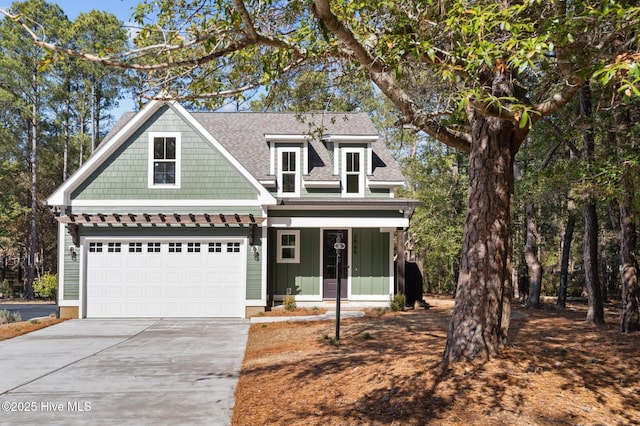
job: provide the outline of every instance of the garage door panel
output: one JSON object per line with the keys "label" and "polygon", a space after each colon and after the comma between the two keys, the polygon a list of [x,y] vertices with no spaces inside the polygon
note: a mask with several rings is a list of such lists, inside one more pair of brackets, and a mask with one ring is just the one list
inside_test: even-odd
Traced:
{"label": "garage door panel", "polygon": [[139,286],[128,286],[127,288],[126,286],[125,294],[127,299],[143,299],[145,296],[145,291],[143,287]]}
{"label": "garage door panel", "polygon": [[142,261],[143,266],[146,268],[160,268],[163,266],[163,262],[164,262],[163,258],[156,253],[152,253],[150,254],[146,254],[143,256],[141,256],[141,260],[137,260],[139,261],[135,263],[140,263],[138,262]]}
{"label": "garage door panel", "polygon": [[148,299],[161,298],[165,296],[163,289],[163,286],[159,284],[161,283],[155,283],[157,284],[149,285],[149,284],[144,287],[144,295],[145,299]]}
{"label": "garage door panel", "polygon": [[[217,240],[211,243],[135,241],[131,242],[121,241],[120,245],[104,243],[102,252],[88,250],[87,257],[86,311],[88,317],[158,317],[162,316],[191,317],[224,316],[237,317],[243,315],[244,275],[246,256],[244,243]],[[227,245],[233,248],[227,252]]]}

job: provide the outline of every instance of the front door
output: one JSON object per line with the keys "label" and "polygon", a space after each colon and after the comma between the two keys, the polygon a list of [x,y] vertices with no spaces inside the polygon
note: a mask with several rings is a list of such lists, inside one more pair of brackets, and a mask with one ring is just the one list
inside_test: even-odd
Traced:
{"label": "front door", "polygon": [[346,299],[348,294],[347,288],[348,278],[348,258],[349,248],[346,244],[348,239],[348,230],[324,230],[323,235],[323,299],[336,299],[337,293],[337,281],[336,266],[337,256],[335,246],[334,248],[338,234],[342,234],[342,240],[346,248],[342,250],[341,257],[341,299]]}

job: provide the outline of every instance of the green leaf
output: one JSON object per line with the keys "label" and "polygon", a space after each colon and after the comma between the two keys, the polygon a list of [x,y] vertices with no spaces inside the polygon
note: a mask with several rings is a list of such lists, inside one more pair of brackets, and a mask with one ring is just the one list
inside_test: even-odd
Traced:
{"label": "green leaf", "polygon": [[523,110],[519,121],[519,126],[520,128],[524,128],[528,126],[529,122],[529,115],[527,111],[525,110]]}

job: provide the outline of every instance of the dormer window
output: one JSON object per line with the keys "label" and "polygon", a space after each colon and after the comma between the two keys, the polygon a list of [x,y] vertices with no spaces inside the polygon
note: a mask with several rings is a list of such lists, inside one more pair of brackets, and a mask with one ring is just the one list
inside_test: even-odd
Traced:
{"label": "dormer window", "polygon": [[149,187],[168,188],[180,188],[180,148],[181,142],[179,133],[150,133],[149,138]]}
{"label": "dormer window", "polygon": [[364,195],[364,185],[365,181],[364,168],[364,148],[352,148],[342,147],[342,192],[344,196],[348,196],[359,197]]}
{"label": "dormer window", "polygon": [[296,151],[282,151],[282,193],[296,193]]}
{"label": "dormer window", "polygon": [[301,179],[300,175],[301,171],[300,162],[300,148],[283,148],[278,148],[278,194],[284,196],[299,196]]}

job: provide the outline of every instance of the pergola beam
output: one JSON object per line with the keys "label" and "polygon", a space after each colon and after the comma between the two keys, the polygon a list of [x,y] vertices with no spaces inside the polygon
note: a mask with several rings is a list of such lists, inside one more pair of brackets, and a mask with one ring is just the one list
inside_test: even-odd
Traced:
{"label": "pergola beam", "polygon": [[263,222],[266,218],[257,218],[252,214],[208,214],[210,213],[198,214],[193,213],[183,214],[176,213],[170,214],[130,213],[126,214],[110,213],[112,214],[101,213],[91,214],[83,213],[57,216],[56,219],[62,223],[75,223],[85,225],[95,225],[100,224],[111,225],[115,224],[130,225],[154,224],[177,225],[181,226],[186,224],[203,225],[220,225],[227,226],[231,224],[242,225],[259,224]]}

